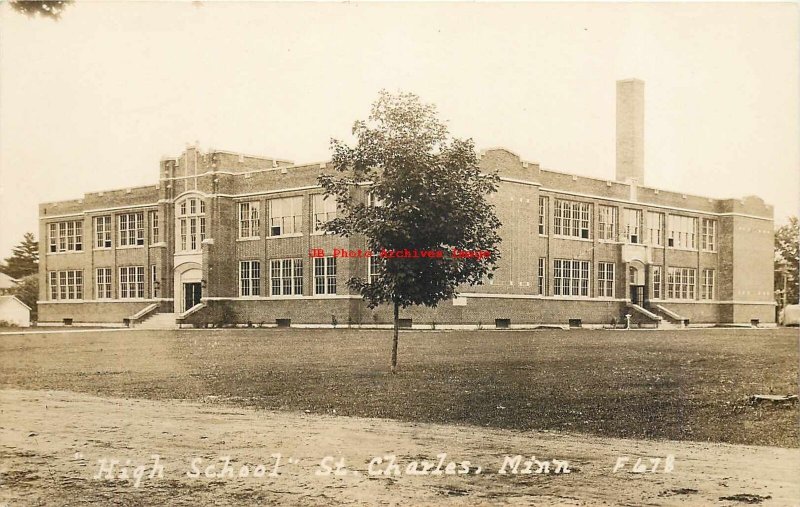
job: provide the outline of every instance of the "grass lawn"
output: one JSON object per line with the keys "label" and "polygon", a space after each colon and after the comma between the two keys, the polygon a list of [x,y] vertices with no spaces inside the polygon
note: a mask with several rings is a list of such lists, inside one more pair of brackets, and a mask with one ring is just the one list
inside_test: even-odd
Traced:
{"label": "grass lawn", "polygon": [[617,331],[583,330],[404,332],[400,336],[399,374],[388,374],[391,331],[271,329],[236,330],[139,331],[0,336],[0,386],[78,391],[101,395],[161,399],[177,398],[229,403],[240,406],[442,423],[454,423],[505,428],[580,432],[617,437],[690,440],[798,447],[798,406],[750,405],[749,395],[798,393],[798,330],[717,329],[682,331]]}

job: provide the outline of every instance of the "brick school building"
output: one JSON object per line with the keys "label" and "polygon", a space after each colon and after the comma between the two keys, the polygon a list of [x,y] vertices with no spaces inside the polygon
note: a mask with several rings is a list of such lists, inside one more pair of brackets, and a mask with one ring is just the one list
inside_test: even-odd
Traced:
{"label": "brick school building", "polygon": [[[318,227],[336,214],[335,202],[323,199],[316,176],[332,169],[329,163],[296,164],[287,160],[189,147],[180,155],[160,161],[157,182],[150,186],[89,193],[76,200],[40,204],[40,284],[39,319],[41,324],[134,324],[156,321],[201,325],[218,323],[375,325],[391,323],[391,308],[370,309],[345,284],[351,276],[369,277],[371,261],[360,257],[309,256],[310,251],[356,250],[368,248],[363,237],[346,239],[322,233]],[[437,309],[411,308],[400,313],[413,324],[504,326],[544,324],[605,325],[630,318],[634,324],[657,326],[726,323],[773,323],[773,208],[758,197],[716,199],[694,195],[692,187],[676,193],[644,185],[644,84],[636,79],[617,82],[617,175],[612,181],[547,170],[503,147],[482,151],[479,164],[487,171],[498,171],[502,181],[498,192],[490,196],[502,225],[501,261],[493,279],[481,286],[465,287],[457,299],[441,303]]]}

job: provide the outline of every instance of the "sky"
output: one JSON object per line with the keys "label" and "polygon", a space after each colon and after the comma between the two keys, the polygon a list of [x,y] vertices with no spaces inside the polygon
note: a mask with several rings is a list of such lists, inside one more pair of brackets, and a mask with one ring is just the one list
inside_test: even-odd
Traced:
{"label": "sky", "polygon": [[80,198],[84,193],[157,183],[159,159],[180,154],[188,142],[209,149],[268,155],[301,163],[328,160],[331,138],[349,139],[353,121],[365,118],[380,89],[412,92],[435,105],[455,137],[473,137],[478,148],[505,147],[544,168],[613,180],[615,168],[615,81],[635,77],[645,81],[645,184],[653,187],[722,198],[757,195],[774,205],[778,224],[800,209],[800,141],[798,89],[798,9],[796,4],[670,3],[492,3],[400,3],[97,2],[71,4],[59,21],[22,15],[0,3],[0,257],[7,257],[26,231],[37,233],[38,203]]}

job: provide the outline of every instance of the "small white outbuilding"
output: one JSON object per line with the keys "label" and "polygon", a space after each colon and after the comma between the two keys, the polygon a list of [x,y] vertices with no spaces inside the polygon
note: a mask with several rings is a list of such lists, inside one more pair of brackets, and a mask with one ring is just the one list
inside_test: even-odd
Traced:
{"label": "small white outbuilding", "polygon": [[4,295],[0,297],[0,321],[4,321],[15,325],[19,327],[30,327],[30,316],[31,308],[14,296]]}
{"label": "small white outbuilding", "polygon": [[800,305],[787,305],[781,312],[779,318],[779,323],[785,326],[800,326]]}

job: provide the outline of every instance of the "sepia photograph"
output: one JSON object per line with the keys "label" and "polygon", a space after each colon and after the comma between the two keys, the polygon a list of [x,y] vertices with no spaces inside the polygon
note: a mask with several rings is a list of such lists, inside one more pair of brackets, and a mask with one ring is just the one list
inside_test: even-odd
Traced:
{"label": "sepia photograph", "polygon": [[405,2],[10,0],[0,3],[0,506],[374,506],[800,506],[800,220],[800,19],[796,2]]}

